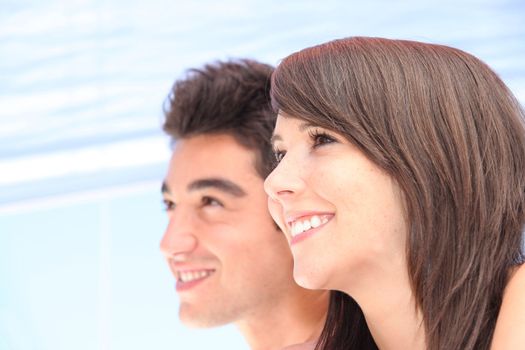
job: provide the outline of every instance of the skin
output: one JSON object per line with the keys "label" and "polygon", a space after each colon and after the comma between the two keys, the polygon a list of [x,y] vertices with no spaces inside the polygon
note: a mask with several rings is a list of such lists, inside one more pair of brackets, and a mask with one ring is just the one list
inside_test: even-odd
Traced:
{"label": "skin", "polygon": [[178,280],[177,287],[180,300],[180,320],[187,325],[198,327],[209,327],[235,323],[242,332],[252,349],[278,349],[317,338],[323,325],[327,304],[327,293],[308,291],[298,286],[292,279],[292,258],[285,239],[272,220],[267,209],[267,197],[263,189],[263,180],[254,169],[255,153],[243,147],[228,135],[200,135],[177,141],[163,187],[163,194],[169,219],[169,223],[161,243],[161,249],[175,278],[179,278],[180,271],[196,271],[205,270],[212,273],[189,288]]}
{"label": "skin", "polygon": [[525,327],[525,265],[524,264],[514,269],[511,274],[503,296],[502,304],[494,333],[491,349],[496,350],[518,349],[523,348],[525,341],[525,334],[523,331]]}
{"label": "skin", "polygon": [[[421,315],[417,310],[409,282],[405,253],[405,241],[407,233],[402,192],[392,178],[364,156],[358,149],[339,134],[309,124],[299,119],[279,114],[272,141],[279,163],[265,181],[265,189],[269,196],[269,207],[271,215],[285,233],[294,258],[294,279],[305,288],[341,290],[352,296],[362,308],[375,341],[381,349],[424,349],[424,332]],[[329,221],[301,236],[291,237],[293,221],[311,218],[313,214],[324,218]]]}

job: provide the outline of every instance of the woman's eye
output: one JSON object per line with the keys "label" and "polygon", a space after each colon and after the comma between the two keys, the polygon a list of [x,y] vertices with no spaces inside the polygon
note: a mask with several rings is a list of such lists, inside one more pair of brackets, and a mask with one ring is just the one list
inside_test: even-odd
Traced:
{"label": "woman's eye", "polygon": [[286,153],[286,152],[278,150],[274,150],[274,153],[275,161],[278,163],[283,159]]}
{"label": "woman's eye", "polygon": [[169,200],[165,199],[163,201],[165,211],[170,211],[174,209],[175,207],[175,203]]}
{"label": "woman's eye", "polygon": [[310,135],[312,140],[313,140],[313,144],[314,148],[327,144],[336,142],[335,138],[323,132],[315,132]]}
{"label": "woman's eye", "polygon": [[201,200],[203,206],[223,206],[223,204],[218,200],[212,197],[208,196],[204,196]]}

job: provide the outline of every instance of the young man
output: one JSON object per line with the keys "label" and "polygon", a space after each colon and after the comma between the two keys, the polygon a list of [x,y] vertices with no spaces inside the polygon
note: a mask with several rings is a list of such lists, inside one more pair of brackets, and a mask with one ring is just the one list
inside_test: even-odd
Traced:
{"label": "young man", "polygon": [[296,285],[292,276],[292,257],[285,238],[271,219],[267,209],[267,198],[263,189],[263,181],[272,169],[273,157],[270,142],[276,116],[272,110],[268,98],[272,67],[251,60],[240,60],[207,65],[202,69],[190,70],[186,79],[176,82],[167,101],[164,130],[173,140],[173,153],[167,175],[162,187],[169,223],[161,243],[161,249],[176,280],[176,289],[180,299],[179,317],[184,324],[197,327],[211,327],[234,322],[252,349],[313,348],[324,324],[328,302],[328,292],[305,290]]}

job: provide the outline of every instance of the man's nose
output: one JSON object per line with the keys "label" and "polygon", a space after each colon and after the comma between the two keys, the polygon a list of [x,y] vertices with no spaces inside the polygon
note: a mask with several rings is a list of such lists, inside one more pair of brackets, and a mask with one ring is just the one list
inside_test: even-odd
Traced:
{"label": "man's nose", "polygon": [[195,234],[194,227],[194,220],[191,215],[192,214],[182,212],[176,209],[169,218],[169,222],[165,232],[160,243],[160,248],[162,252],[167,258],[171,258],[177,260],[178,258],[182,259],[196,248],[198,244],[198,240]]}

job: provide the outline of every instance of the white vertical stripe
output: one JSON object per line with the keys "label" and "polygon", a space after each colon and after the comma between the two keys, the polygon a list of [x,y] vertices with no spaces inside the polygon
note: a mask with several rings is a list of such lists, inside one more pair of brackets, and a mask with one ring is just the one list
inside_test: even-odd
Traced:
{"label": "white vertical stripe", "polygon": [[99,258],[98,313],[98,350],[109,350],[111,342],[111,321],[112,317],[111,306],[112,306],[111,299],[111,222],[109,197],[101,202],[99,209],[100,216],[99,237]]}

